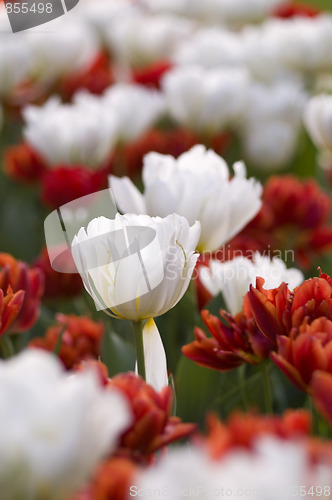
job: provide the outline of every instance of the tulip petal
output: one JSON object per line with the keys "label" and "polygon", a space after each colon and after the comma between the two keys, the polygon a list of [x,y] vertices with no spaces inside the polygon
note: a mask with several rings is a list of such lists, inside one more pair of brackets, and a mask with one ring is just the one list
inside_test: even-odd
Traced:
{"label": "tulip petal", "polygon": [[248,293],[248,297],[253,315],[257,324],[257,325],[264,335],[274,344],[276,344],[276,335],[284,335],[284,330],[278,319],[276,308],[267,298],[267,297],[258,290],[251,285]]}
{"label": "tulip petal", "polygon": [[109,184],[111,188],[117,207],[124,213],[145,214],[146,212],[144,197],[143,196],[131,180],[126,176],[121,178],[111,175],[109,178]]}
{"label": "tulip petal", "polygon": [[[143,339],[145,363],[146,375],[146,382],[152,386],[158,392],[168,385],[167,362],[164,347],[157,327],[153,319],[148,319],[143,329]],[[136,367],[136,374],[137,372],[137,365]]]}
{"label": "tulip petal", "polygon": [[316,371],[313,375],[312,380],[310,386],[315,404],[320,412],[322,413],[332,426],[332,374],[321,371]]}

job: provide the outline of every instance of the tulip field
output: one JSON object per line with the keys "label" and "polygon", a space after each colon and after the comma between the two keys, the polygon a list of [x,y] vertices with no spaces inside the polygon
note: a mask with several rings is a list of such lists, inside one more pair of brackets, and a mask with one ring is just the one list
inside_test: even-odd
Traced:
{"label": "tulip field", "polygon": [[0,0],[0,433],[0,500],[159,500],[243,498],[251,500],[332,499],[332,7],[328,0],[295,1],[279,0]]}

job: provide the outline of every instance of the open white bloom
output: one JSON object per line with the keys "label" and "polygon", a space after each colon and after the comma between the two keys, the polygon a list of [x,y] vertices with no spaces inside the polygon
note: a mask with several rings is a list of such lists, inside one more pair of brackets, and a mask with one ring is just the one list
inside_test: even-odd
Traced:
{"label": "open white bloom", "polygon": [[29,105],[24,109],[23,114],[25,122],[24,134],[25,138],[41,155],[50,165],[65,164],[81,164],[93,166],[100,166],[108,157],[111,152],[116,136],[116,125],[114,116],[106,113],[101,103],[88,98],[82,94],[78,100],[71,104],[62,104],[58,97],[53,96],[42,106]]}
{"label": "open white bloom", "polygon": [[255,285],[257,276],[265,279],[264,289],[269,289],[276,288],[283,282],[288,283],[288,287],[292,290],[303,282],[304,278],[303,274],[296,268],[287,269],[284,261],[279,258],[275,257],[271,260],[270,257],[260,255],[259,253],[255,253],[252,260],[241,256],[235,258],[229,261],[223,262],[213,260],[209,263],[209,267],[201,267],[200,272],[200,278],[203,284],[210,293],[214,296],[221,292],[229,311],[234,315],[242,310],[244,296],[249,290],[250,284]]}
{"label": "open white bloom", "polygon": [[139,66],[149,64],[157,60],[169,58],[173,52],[179,41],[186,39],[193,30],[193,23],[186,19],[168,15],[152,16],[142,12],[138,12],[137,15],[123,16],[121,22],[113,23],[106,29],[104,35],[108,46],[115,58],[119,63],[126,64],[130,66]]}
{"label": "open white bloom", "polygon": [[174,52],[172,59],[176,64],[183,65],[201,65],[207,68],[211,68],[221,66],[236,66],[243,65],[244,57],[244,49],[241,37],[237,34],[227,30],[214,27],[202,29],[198,31],[188,39],[180,44]]}
{"label": "open white bloom", "polygon": [[150,153],[144,157],[143,174],[144,194],[140,193],[136,187],[128,177],[117,178],[111,175],[110,184],[116,204],[123,213],[127,212],[164,217],[173,212],[184,216],[191,225],[198,219],[201,224],[201,236],[199,242],[199,250],[215,250],[234,236],[256,215],[261,206],[262,185],[252,178],[247,180],[245,167],[243,163],[239,162],[234,165],[234,177],[229,180],[230,172],[225,160],[211,150],[207,150],[203,145],[197,145],[177,159],[171,156],[154,153]]}
{"label": "open white bloom", "polygon": [[119,83],[110,87],[102,96],[101,101],[105,114],[113,116],[116,123],[116,133],[118,141],[127,143],[137,138],[150,127],[157,122],[165,111],[165,103],[164,96],[158,91],[139,85]]}
{"label": "open white bloom", "polygon": [[162,80],[162,87],[166,96],[169,113],[180,124],[199,133],[212,134],[221,131],[238,123],[246,110],[249,79],[245,68],[223,68],[205,69],[200,66],[180,66],[169,71]]}
{"label": "open white bloom", "polygon": [[90,477],[99,461],[105,455],[112,452],[117,445],[120,434],[130,426],[132,417],[124,397],[115,390],[106,391],[100,387],[96,374],[88,371],[69,375],[55,356],[40,350],[31,349],[9,360],[0,362],[0,484],[2,500],[11,500],[19,498],[26,500],[62,500],[68,497]]}
{"label": "open white bloom", "polygon": [[268,169],[274,169],[281,168],[287,165],[295,153],[302,125],[302,115],[306,99],[306,94],[298,83],[285,80],[268,85],[253,83],[250,88],[248,104],[245,117],[241,125],[241,135],[245,158],[256,167]]}
{"label": "open white bloom", "polygon": [[[328,467],[321,463],[313,466],[310,462],[305,446],[297,442],[290,442],[273,437],[265,437],[256,441],[254,450],[240,449],[229,452],[221,461],[212,461],[201,448],[185,446],[171,450],[153,466],[138,473],[128,494],[128,500],[139,493],[140,499],[159,499],[162,493],[167,492],[167,497],[171,500],[192,496],[200,500],[213,500],[224,497],[244,497],[250,500],[290,500],[294,497],[295,485],[302,485],[303,490],[308,492],[312,485],[314,492],[317,485],[331,485],[331,475]],[[304,498],[311,499],[310,493]]]}
{"label": "open white bloom", "polygon": [[177,304],[187,289],[198,257],[195,251],[200,235],[200,224],[196,221],[191,228],[185,218],[175,214],[163,218],[129,214],[123,215],[117,214],[113,221],[102,216],[94,219],[88,224],[87,229],[81,228],[71,244],[73,257],[86,289],[94,300],[98,310],[104,310],[119,318],[137,321],[156,317],[163,314]]}
{"label": "open white bloom", "polygon": [[77,17],[66,16],[66,18],[61,17],[52,21],[51,27],[51,31],[45,31],[45,25],[35,27],[31,33],[28,32],[26,41],[32,54],[34,65],[34,74],[40,81],[52,81],[62,76],[88,67],[96,56],[99,50],[99,46],[98,41],[89,26],[81,21]]}
{"label": "open white bloom", "polygon": [[332,153],[332,95],[322,94],[311,98],[308,102],[304,112],[304,123],[309,134],[312,140],[319,149],[328,151]]}

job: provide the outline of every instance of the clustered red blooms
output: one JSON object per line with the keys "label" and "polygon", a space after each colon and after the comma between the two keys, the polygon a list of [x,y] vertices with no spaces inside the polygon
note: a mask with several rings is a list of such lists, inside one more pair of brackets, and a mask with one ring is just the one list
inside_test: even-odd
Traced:
{"label": "clustered red blooms", "polygon": [[264,280],[260,278],[257,282],[256,288],[252,287],[248,293],[251,308],[257,324],[264,335],[276,344],[276,352],[271,352],[271,358],[293,383],[302,390],[311,392],[310,386],[313,375],[317,370],[332,373],[332,295],[331,278],[321,272],[320,277],[309,279],[304,282],[291,293],[285,283],[273,290],[267,290],[263,288]]}
{"label": "clustered red blooms", "polygon": [[314,6],[300,3],[289,2],[281,5],[277,6],[273,12],[273,16],[285,19],[295,17],[314,17],[318,16],[321,12],[319,9]]}
{"label": "clustered red blooms", "polygon": [[207,420],[207,425],[208,431],[206,436],[198,436],[196,439],[198,444],[202,445],[213,459],[219,459],[229,452],[233,449],[240,447],[251,449],[256,439],[266,435],[273,435],[282,439],[294,439],[309,435],[311,423],[309,413],[301,408],[300,410],[287,410],[282,416],[268,415],[259,415],[253,412],[244,414],[239,412],[235,412],[230,415],[226,422],[221,422],[219,418],[213,414],[208,415]]}
{"label": "clustered red blooms", "polygon": [[259,213],[230,244],[230,253],[241,250],[245,254],[256,250],[261,252],[277,250],[281,251],[294,250],[296,258],[302,267],[306,268],[311,265],[314,258],[332,249],[332,227],[328,221],[331,209],[330,197],[325,193],[313,179],[300,180],[291,175],[271,177],[265,185],[263,195],[263,205]]}
{"label": "clustered red blooms", "polygon": [[[67,297],[73,297],[81,293],[83,289],[83,284],[79,274],[65,273],[61,273],[54,270],[51,266],[48,254],[47,249],[43,248],[40,254],[33,264],[35,268],[39,268],[43,272],[45,279],[45,288],[43,296],[43,299],[49,300]],[[67,264],[71,265],[66,261]]]}
{"label": "clustered red blooms", "polygon": [[0,320],[1,324],[0,329],[0,333],[19,333],[27,330],[32,327],[38,318],[40,302],[43,293],[44,285],[44,277],[40,269],[31,268],[25,263],[17,260],[9,254],[4,253],[0,253],[0,306],[1,316]]}
{"label": "clustered red blooms", "polygon": [[148,462],[152,460],[155,452],[166,446],[172,442],[188,436],[195,430],[196,424],[182,423],[178,417],[171,416],[173,398],[171,386],[166,386],[158,393],[149,385],[133,373],[125,373],[116,376],[110,380],[108,386],[117,388],[124,394],[130,405],[134,417],[134,421],[131,427],[122,435],[116,455],[120,457],[130,457],[138,462]]}
{"label": "clustered red blooms", "polygon": [[57,314],[56,316],[57,324],[48,328],[43,337],[33,339],[29,344],[29,348],[40,348],[53,353],[60,342],[58,354],[59,358],[67,369],[72,369],[77,365],[83,361],[91,359],[99,359],[101,342],[104,332],[104,326],[102,322],[96,322],[88,317],[71,315]]}
{"label": "clustered red blooms", "polygon": [[202,311],[201,316],[212,337],[207,337],[204,331],[200,328],[196,327],[194,331],[195,341],[183,347],[182,352],[185,356],[202,366],[218,370],[223,372],[234,369],[244,363],[256,364],[268,358],[269,354],[274,347],[273,343],[261,333],[253,317],[247,297],[245,298],[243,310],[234,317],[225,311],[220,311],[221,316],[224,321],[211,314],[206,310]]}
{"label": "clustered red blooms", "polygon": [[291,293],[285,282],[275,289],[267,290],[263,288],[264,278],[257,277],[256,287],[251,286],[249,291],[244,298],[243,310],[234,317],[221,310],[222,321],[205,310],[201,315],[212,336],[208,338],[202,329],[195,328],[195,341],[183,347],[182,352],[189,358],[201,365],[222,371],[233,369],[245,362],[255,364],[269,357],[298,388],[312,395],[317,406],[327,419],[332,423],[332,401],[328,396],[332,390],[332,279],[320,271],[320,276],[306,280]]}

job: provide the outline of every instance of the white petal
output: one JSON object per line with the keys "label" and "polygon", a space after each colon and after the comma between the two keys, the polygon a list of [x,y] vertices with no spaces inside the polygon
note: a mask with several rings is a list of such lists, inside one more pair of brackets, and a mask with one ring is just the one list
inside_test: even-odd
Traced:
{"label": "white petal", "polygon": [[[167,365],[165,352],[158,329],[153,319],[148,319],[143,329],[143,339],[145,363],[146,375],[146,382],[154,388],[158,392],[168,385]],[[137,372],[137,364],[136,366],[136,374]]]}
{"label": "white petal", "polygon": [[144,197],[133,183],[128,177],[124,177],[120,178],[111,175],[109,178],[109,184],[113,194],[117,207],[124,213],[145,214],[146,212]]}

